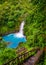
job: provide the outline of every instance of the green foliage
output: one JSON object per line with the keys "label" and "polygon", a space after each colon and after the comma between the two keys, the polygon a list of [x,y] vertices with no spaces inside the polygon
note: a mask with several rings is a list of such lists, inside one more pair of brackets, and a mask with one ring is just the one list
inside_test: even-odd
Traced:
{"label": "green foliage", "polygon": [[16,55],[15,50],[6,48],[5,50],[1,51],[0,52],[0,63],[1,65],[5,63],[6,62],[7,62],[12,59],[16,57]]}
{"label": "green foliage", "polygon": [[[24,30],[25,36],[26,34],[27,41],[24,46],[29,48],[32,47],[37,47],[37,46],[41,47],[45,47],[46,45],[46,13],[45,15],[46,11],[46,5],[45,7],[46,3],[46,0],[0,0],[0,35],[10,32],[15,30],[16,31],[20,30],[19,29],[20,24],[22,20],[25,20],[25,25]],[[4,43],[6,42],[1,42],[0,44]],[[5,43],[4,45],[1,45],[4,46],[5,49]],[[1,47],[0,48],[3,49]]]}
{"label": "green foliage", "polygon": [[14,27],[14,22],[13,21],[9,21],[7,24],[8,27],[11,28],[9,27]]}
{"label": "green foliage", "polygon": [[6,47],[8,43],[5,42],[2,38],[1,36],[0,39],[1,37],[0,42],[0,51],[3,51]]}
{"label": "green foliage", "polygon": [[1,30],[0,34],[1,32],[2,34],[7,32],[8,29],[7,26],[3,26],[1,29]]}

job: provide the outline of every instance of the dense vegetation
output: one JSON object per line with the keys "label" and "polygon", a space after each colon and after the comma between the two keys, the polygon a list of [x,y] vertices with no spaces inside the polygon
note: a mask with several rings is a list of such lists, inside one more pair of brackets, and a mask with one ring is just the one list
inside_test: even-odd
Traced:
{"label": "dense vegetation", "polygon": [[[29,49],[29,48],[38,46],[44,48],[46,45],[46,13],[45,15],[46,11],[46,0],[0,0],[0,39],[3,37],[1,36],[12,32],[17,32],[19,29],[20,23],[24,20],[25,21],[24,34],[26,35],[27,41],[25,44],[20,44],[19,47],[23,46]],[[3,39],[1,42],[0,40],[0,48],[2,52],[0,54],[0,65],[1,63],[1,62],[4,63],[2,62],[5,56],[7,58],[8,57],[9,60],[9,54],[11,53],[13,55],[10,55],[11,56],[10,59],[13,58],[14,58],[15,54],[15,52],[13,48],[12,50],[11,49],[5,49],[7,44]],[[46,65],[46,59],[43,60],[45,60],[43,64],[44,65]],[[8,54],[8,55],[7,57],[6,55],[6,51]],[[10,50],[11,50],[10,52],[9,51]],[[4,61],[5,63],[5,60]]]}

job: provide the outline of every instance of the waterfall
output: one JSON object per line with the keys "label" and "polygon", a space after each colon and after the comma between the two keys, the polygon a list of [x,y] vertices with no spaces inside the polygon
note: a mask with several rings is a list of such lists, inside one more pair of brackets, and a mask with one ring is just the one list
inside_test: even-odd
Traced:
{"label": "waterfall", "polygon": [[20,26],[19,34],[20,32],[23,36],[23,32],[24,24],[25,24],[24,21],[23,21]]}
{"label": "waterfall", "polygon": [[6,42],[10,42],[11,44],[8,45],[7,48],[16,48],[20,42],[26,42],[26,38],[23,33],[24,26],[25,22],[23,20],[20,26],[19,32],[10,34],[5,36],[3,36],[3,38]]}
{"label": "waterfall", "polygon": [[23,34],[23,30],[25,22],[23,20],[22,23],[21,23],[19,32],[15,33],[14,37],[15,36],[21,38],[21,37],[25,37]]}

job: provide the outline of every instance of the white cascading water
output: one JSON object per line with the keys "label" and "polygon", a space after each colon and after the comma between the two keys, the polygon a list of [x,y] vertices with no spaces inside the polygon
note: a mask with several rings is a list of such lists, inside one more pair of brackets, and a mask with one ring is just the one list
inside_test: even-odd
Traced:
{"label": "white cascading water", "polygon": [[20,29],[18,33],[15,33],[14,37],[15,36],[19,38],[24,37],[25,37],[23,34],[23,30],[25,22],[23,20],[20,26]]}

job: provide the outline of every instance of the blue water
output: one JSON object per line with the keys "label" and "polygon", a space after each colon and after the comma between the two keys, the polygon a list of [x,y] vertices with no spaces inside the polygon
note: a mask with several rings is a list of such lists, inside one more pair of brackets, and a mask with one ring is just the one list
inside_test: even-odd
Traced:
{"label": "blue water", "polygon": [[14,33],[12,34],[8,34],[10,35],[3,36],[3,38],[6,42],[10,42],[10,44],[6,47],[9,48],[16,48],[20,42],[26,42],[26,38],[24,37],[21,38],[17,37],[16,38],[16,34],[14,37]]}

